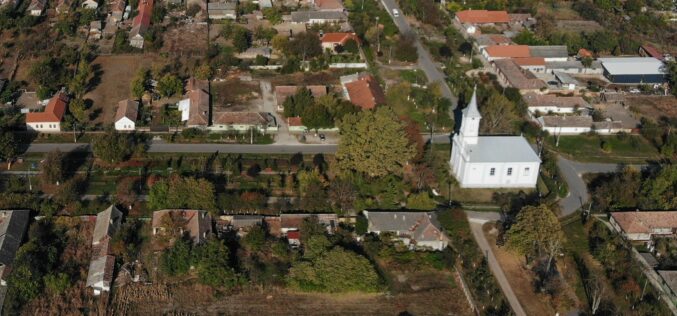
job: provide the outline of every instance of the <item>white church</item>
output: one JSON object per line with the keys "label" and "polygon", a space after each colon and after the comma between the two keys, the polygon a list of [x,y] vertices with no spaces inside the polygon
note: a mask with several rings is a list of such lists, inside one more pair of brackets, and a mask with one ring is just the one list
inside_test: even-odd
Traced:
{"label": "white church", "polygon": [[450,162],[451,170],[462,188],[535,188],[537,181],[541,160],[534,150],[525,138],[521,136],[479,136],[479,131],[481,116],[477,105],[476,88],[469,104],[462,112],[462,120],[459,133],[454,135]]}

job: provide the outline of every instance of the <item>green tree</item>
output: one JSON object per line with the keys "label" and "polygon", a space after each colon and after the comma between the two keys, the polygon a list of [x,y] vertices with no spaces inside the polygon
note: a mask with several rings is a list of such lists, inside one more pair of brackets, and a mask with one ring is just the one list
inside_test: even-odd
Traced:
{"label": "green tree", "polygon": [[49,274],[45,276],[44,280],[45,286],[50,294],[54,295],[63,293],[71,284],[71,280],[66,273],[58,273],[56,274]]}
{"label": "green tree", "polygon": [[307,260],[313,260],[319,257],[327,252],[333,244],[329,240],[325,235],[321,234],[322,235],[311,235],[308,239],[304,244],[303,257]]}
{"label": "green tree", "polygon": [[677,97],[677,62],[673,61],[671,62],[667,62],[665,66],[667,77],[671,90],[672,94]]}
{"label": "green tree", "polygon": [[278,8],[274,7],[272,8],[263,8],[262,12],[266,20],[267,20],[272,24],[274,25],[279,24],[282,22],[282,14]]}
{"label": "green tree", "polygon": [[284,108],[284,113],[286,117],[290,117],[301,116],[307,108],[314,104],[314,98],[310,90],[305,87],[302,87],[293,95],[289,97],[285,100],[283,104]]}
{"label": "green tree", "polygon": [[373,177],[380,177],[392,174],[401,175],[404,167],[415,155],[416,151],[409,141],[404,129],[405,125],[389,107],[380,107],[373,111],[364,111],[357,114],[346,115],[341,123],[340,130],[341,137],[336,156],[337,164],[341,172],[355,171]]}
{"label": "green tree", "polygon": [[436,203],[430,196],[427,192],[421,192],[419,193],[414,193],[410,194],[407,198],[407,208],[417,210],[431,210],[436,207]]}
{"label": "green tree", "polygon": [[313,292],[326,292],[331,293],[354,292],[377,292],[380,288],[380,280],[374,268],[367,258],[356,254],[339,247],[336,247],[315,259],[311,262],[303,261],[292,266],[287,277],[288,283],[291,287],[304,291]]}
{"label": "green tree", "polygon": [[134,98],[140,99],[146,91],[148,87],[148,82],[150,78],[150,72],[146,69],[140,69],[132,80],[131,83],[131,93]]}
{"label": "green tree", "polygon": [[556,215],[544,204],[539,206],[527,206],[522,208],[518,214],[514,223],[509,229],[507,233],[507,247],[523,255],[530,256],[541,255],[553,244],[562,242],[564,238],[562,229]]}
{"label": "green tree", "polygon": [[104,134],[94,138],[92,145],[92,149],[95,157],[111,163],[118,163],[124,161],[130,157],[133,152],[134,144],[131,134],[123,133],[119,133],[113,130],[109,130]]}
{"label": "green tree", "polygon": [[60,150],[56,149],[57,150],[52,151],[47,154],[40,167],[41,175],[42,180],[48,183],[55,184],[53,183],[62,182],[65,178],[65,164],[64,160],[65,156]]}
{"label": "green tree", "polygon": [[257,252],[261,250],[265,244],[266,240],[266,232],[263,227],[258,225],[253,226],[241,240],[242,244],[248,251],[253,252]]}
{"label": "green tree", "polygon": [[14,158],[16,157],[17,153],[18,146],[17,142],[13,133],[6,131],[2,131],[0,134],[0,161],[8,161],[8,171],[11,167],[11,164]]}
{"label": "green tree", "polygon": [[158,82],[157,88],[159,93],[164,97],[170,97],[176,95],[180,95],[183,91],[183,83],[177,76],[168,74],[161,78]]}
{"label": "green tree", "polygon": [[662,166],[659,172],[654,177],[650,177],[645,180],[642,186],[642,197],[643,203],[647,209],[652,208],[656,208],[668,210],[677,208],[677,165],[666,165],[668,164]]}
{"label": "green tree", "polygon": [[191,264],[191,248],[192,246],[190,241],[182,238],[175,241],[173,246],[162,253],[160,260],[160,267],[163,272],[170,276],[184,275],[189,271]]}
{"label": "green tree", "polygon": [[415,63],[418,59],[418,54],[417,49],[415,44],[414,35],[408,35],[406,36],[401,36],[397,41],[394,48],[393,53],[396,59],[401,61]]}
{"label": "green tree", "polygon": [[303,125],[311,129],[317,130],[323,128],[330,128],[334,126],[333,121],[331,115],[326,107],[319,103],[315,102],[306,108],[301,115]]}
{"label": "green tree", "polygon": [[247,29],[243,28],[237,28],[234,33],[233,36],[233,46],[240,52],[242,52],[248,49],[251,45],[251,34]]}
{"label": "green tree", "polygon": [[198,277],[201,283],[214,287],[220,287],[231,288],[235,286],[239,283],[239,278],[232,268],[228,265],[229,257],[229,251],[222,241],[215,239],[211,239],[205,244],[201,245],[194,250],[195,254]]}
{"label": "green tree", "polygon": [[77,121],[82,124],[89,122],[89,116],[87,110],[86,103],[80,98],[76,98],[69,102],[68,108],[70,112]]}
{"label": "green tree", "polygon": [[194,74],[195,78],[199,79],[200,80],[209,80],[214,74],[212,67],[207,64],[203,64],[201,65],[195,69]]}
{"label": "green tree", "polygon": [[513,132],[514,127],[519,118],[516,112],[515,104],[499,93],[493,93],[489,98],[484,105],[479,107],[482,117],[480,129],[482,133],[508,133]]}
{"label": "green tree", "polygon": [[154,184],[150,189],[148,200],[148,208],[155,210],[169,208],[187,208],[208,210],[212,211],[216,210],[216,203],[214,193],[214,185],[206,179],[184,178],[176,176],[169,179],[164,179]]}
{"label": "green tree", "polygon": [[286,47],[286,54],[297,57],[304,61],[308,58],[312,58],[321,55],[323,51],[322,52],[321,42],[318,35],[312,32],[303,32],[297,34],[291,39]]}

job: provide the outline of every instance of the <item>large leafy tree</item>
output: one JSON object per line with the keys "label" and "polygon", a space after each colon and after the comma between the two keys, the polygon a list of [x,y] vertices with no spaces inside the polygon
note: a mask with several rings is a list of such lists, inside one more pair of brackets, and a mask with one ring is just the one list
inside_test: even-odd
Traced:
{"label": "large leafy tree", "polygon": [[290,40],[288,45],[286,45],[286,54],[294,56],[303,60],[321,55],[323,51],[322,52],[321,42],[319,38],[318,34],[311,32],[303,32],[299,33]]}
{"label": "large leafy tree", "polygon": [[664,209],[673,209],[677,208],[677,165],[664,165],[658,173],[653,177],[649,177],[644,181],[643,190],[643,203],[647,209],[655,208]]}
{"label": "large leafy tree", "polygon": [[333,121],[331,115],[328,110],[325,106],[317,102],[312,104],[304,110],[301,116],[303,125],[304,125],[310,129],[314,129],[317,130],[323,128],[330,128],[334,126]]}
{"label": "large leafy tree", "polygon": [[184,178],[178,176],[159,181],[151,187],[148,199],[148,207],[154,210],[168,208],[189,208],[209,210],[214,211],[216,207],[214,192],[214,185],[206,179]]}
{"label": "large leafy tree", "polygon": [[556,244],[561,244],[564,238],[563,232],[559,221],[554,213],[545,205],[538,206],[527,206],[521,209],[516,218],[515,222],[510,228],[507,233],[507,247],[523,255],[531,256],[544,254]]}
{"label": "large leafy tree", "polygon": [[403,168],[415,156],[416,152],[404,130],[404,124],[389,107],[380,107],[374,111],[364,111],[357,114],[350,114],[345,116],[341,124],[341,138],[336,156],[338,168],[343,172],[355,171],[371,177],[380,177],[392,174],[402,174]]}
{"label": "large leafy tree", "polygon": [[[374,292],[379,290],[380,286],[380,281],[377,273],[368,259],[353,252],[337,247],[330,250],[311,261],[303,261],[295,265],[290,269],[288,277],[288,283],[291,287],[306,291],[313,291],[334,293],[347,292]],[[320,238],[311,243],[319,248],[327,246]]]}
{"label": "large leafy tree", "polygon": [[16,157],[17,153],[17,147],[18,145],[15,138],[14,134],[3,130],[0,134],[0,160],[8,162],[8,169],[11,168],[11,161]]}
{"label": "large leafy tree", "polygon": [[129,158],[133,152],[134,142],[131,134],[119,133],[112,130],[102,135],[99,136],[94,139],[92,145],[94,156],[100,159],[113,163],[117,163],[125,160]]}
{"label": "large leafy tree", "polygon": [[158,91],[161,95],[165,97],[169,97],[183,93],[183,84],[181,80],[177,76],[169,74],[164,76],[158,81],[158,85],[157,87]]}
{"label": "large leafy tree", "polygon": [[214,287],[222,287],[231,288],[239,283],[239,278],[232,268],[228,265],[229,255],[229,251],[222,241],[215,239],[211,239],[206,243],[196,248],[194,252],[194,257],[196,261],[198,277],[201,283]]}
{"label": "large leafy tree", "polygon": [[480,128],[483,133],[509,133],[513,131],[514,122],[518,120],[515,104],[501,94],[493,93],[489,98],[484,105],[480,106],[480,111],[482,115],[482,119]]}
{"label": "large leafy tree", "polygon": [[52,183],[62,182],[65,178],[65,167],[64,154],[59,150],[57,149],[48,153],[42,163],[40,168],[42,180],[48,183]]}

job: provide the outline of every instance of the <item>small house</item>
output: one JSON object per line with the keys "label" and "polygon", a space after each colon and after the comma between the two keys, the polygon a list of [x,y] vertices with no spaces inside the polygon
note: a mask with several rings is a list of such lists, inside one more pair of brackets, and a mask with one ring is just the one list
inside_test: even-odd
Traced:
{"label": "small house", "polygon": [[347,16],[344,12],[340,11],[296,11],[291,13],[291,19],[292,23],[303,24],[333,24],[347,21]]}
{"label": "small house", "polygon": [[344,46],[348,41],[353,40],[356,44],[359,43],[359,40],[355,33],[343,32],[331,32],[329,33],[325,33],[321,38],[321,43],[323,50],[335,51],[336,48]]}
{"label": "small house", "polygon": [[170,209],[168,210],[162,210],[153,212],[152,221],[152,232],[153,236],[179,237],[184,235],[188,237],[196,244],[203,243],[212,232],[212,219],[208,212],[203,210]]}
{"label": "small house", "polygon": [[532,57],[530,51],[529,46],[523,45],[495,45],[489,46],[483,48],[481,52],[484,57],[489,61],[492,61],[500,59],[513,58],[521,58]]}
{"label": "small house", "polygon": [[101,39],[102,35],[102,25],[101,21],[97,20],[98,21],[94,21],[90,22],[89,37],[90,39],[97,40]]}
{"label": "small house", "polygon": [[93,259],[90,263],[87,277],[86,286],[93,288],[94,294],[98,296],[103,292],[109,292],[113,283],[113,278],[115,262],[115,257],[110,255],[106,255]]}
{"label": "small house", "polygon": [[45,0],[32,0],[29,5],[27,9],[27,11],[30,15],[35,16],[41,16],[45,10],[46,9],[47,1]]}
{"label": "small house", "polygon": [[119,131],[135,131],[135,123],[138,118],[139,105],[138,101],[126,99],[119,102],[115,117],[115,129]]}
{"label": "small house", "polygon": [[348,75],[340,78],[343,85],[344,95],[350,102],[363,109],[372,109],[379,105],[386,103],[384,92],[377,80],[372,75],[365,73],[360,73],[355,76]]}
{"label": "small house", "polygon": [[216,20],[228,19],[235,20],[237,17],[237,4],[234,2],[211,2],[207,3],[207,7],[208,15],[209,19]]}
{"label": "small house", "polygon": [[626,239],[632,241],[649,241],[655,236],[674,236],[677,231],[677,211],[631,211],[629,212],[611,212],[609,221],[613,228]]}
{"label": "small house", "polygon": [[209,125],[210,105],[209,82],[206,80],[201,80],[194,78],[190,78],[187,83],[185,99],[179,101],[178,106],[179,111],[181,111],[181,121],[186,122],[186,127],[192,127],[205,128]]}
{"label": "small house", "polygon": [[214,115],[212,130],[236,131],[241,132],[248,131],[252,129],[264,132],[270,127],[275,124],[268,117],[267,113],[255,112],[216,112]]}
{"label": "small house", "polygon": [[543,95],[532,93],[528,93],[523,96],[523,98],[527,104],[528,111],[534,113],[539,112],[545,114],[549,113],[564,114],[570,114],[574,113],[578,110],[586,110],[593,107],[581,97],[577,96],[571,96],[569,97],[553,95]]}
{"label": "small house", "polygon": [[61,132],[61,122],[64,116],[69,100],[68,96],[64,92],[59,92],[53,97],[49,101],[43,112],[31,112],[26,114],[26,126],[29,131],[44,132],[46,133],[51,132]]}
{"label": "small house", "polygon": [[434,212],[394,211],[396,212],[362,211],[368,222],[368,232],[376,234],[391,233],[397,239],[401,241],[412,249],[423,250],[433,250],[440,251],[446,248],[450,240],[443,231]]}
{"label": "small house", "polygon": [[138,13],[135,17],[132,23],[132,28],[129,35],[130,46],[142,49],[144,45],[144,36],[150,26],[152,13],[154,4],[154,0],[140,0],[138,6]]}

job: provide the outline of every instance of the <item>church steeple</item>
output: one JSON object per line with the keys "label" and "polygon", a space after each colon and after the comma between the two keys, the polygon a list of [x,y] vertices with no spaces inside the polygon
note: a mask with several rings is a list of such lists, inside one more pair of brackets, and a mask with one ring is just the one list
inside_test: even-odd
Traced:
{"label": "church steeple", "polygon": [[468,105],[462,112],[462,118],[460,131],[460,135],[465,143],[472,144],[477,144],[477,138],[479,135],[479,127],[480,121],[482,117],[478,109],[476,93],[476,85],[475,87],[471,99]]}

